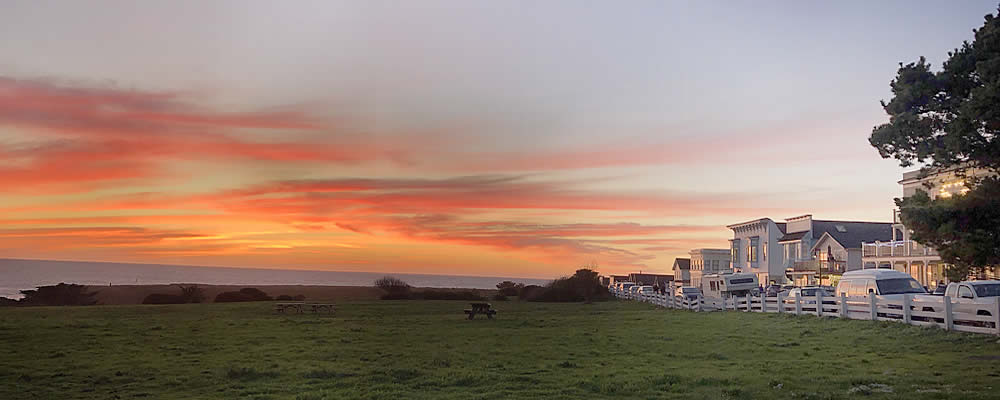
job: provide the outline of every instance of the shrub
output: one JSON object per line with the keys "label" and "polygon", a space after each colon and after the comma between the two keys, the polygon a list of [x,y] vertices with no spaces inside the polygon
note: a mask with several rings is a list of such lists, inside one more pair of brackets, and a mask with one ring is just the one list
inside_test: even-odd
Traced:
{"label": "shrub", "polygon": [[282,301],[301,301],[305,300],[305,296],[303,295],[297,295],[293,296],[287,295],[280,295],[275,298],[275,300]]}
{"label": "shrub", "polygon": [[214,301],[218,303],[223,302],[238,302],[261,301],[269,301],[273,299],[262,291],[255,288],[245,288],[238,291],[232,292],[224,292],[217,295]]}
{"label": "shrub", "polygon": [[492,299],[496,301],[506,301],[509,299],[508,298],[505,294],[501,293],[496,293],[498,294],[494,295]]}
{"label": "shrub", "polygon": [[597,272],[589,269],[579,269],[573,276],[557,279],[551,282],[542,290],[538,293],[532,293],[527,299],[531,301],[556,302],[576,302],[583,301],[590,302],[596,300],[610,300],[612,296],[605,287],[600,284]]}
{"label": "shrub", "polygon": [[374,286],[386,292],[382,299],[406,299],[410,298],[411,286],[404,281],[398,278],[390,276],[385,276],[379,279],[374,282]]}
{"label": "shrub", "polygon": [[536,297],[542,293],[546,289],[544,287],[537,285],[528,285],[521,288],[518,293],[518,300],[530,300]]}
{"label": "shrub", "polygon": [[242,288],[239,292],[247,296],[253,300],[250,301],[268,301],[273,299],[262,291],[256,288]]}
{"label": "shrub", "polygon": [[59,283],[58,285],[46,286],[41,286],[34,290],[24,290],[20,293],[25,296],[19,303],[30,305],[58,306],[77,305],[93,305],[98,302],[93,298],[98,292],[85,292],[86,286],[74,284]]}
{"label": "shrub", "polygon": [[218,303],[231,302],[242,302],[251,301],[249,298],[240,292],[236,291],[232,291],[228,292],[224,292],[220,293],[215,297],[214,302]]}
{"label": "shrub", "polygon": [[522,283],[515,283],[511,281],[503,281],[496,285],[499,293],[505,296],[518,296],[520,291],[525,285]]}
{"label": "shrub", "polygon": [[179,285],[181,292],[181,296],[185,303],[199,303],[203,302],[205,298],[204,293],[202,289],[195,285],[185,286]]}

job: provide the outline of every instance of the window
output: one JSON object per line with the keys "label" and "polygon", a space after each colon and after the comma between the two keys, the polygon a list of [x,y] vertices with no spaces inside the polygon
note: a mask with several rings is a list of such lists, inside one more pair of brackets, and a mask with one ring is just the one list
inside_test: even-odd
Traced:
{"label": "window", "polygon": [[966,286],[962,285],[959,289],[958,293],[960,298],[974,298],[974,296],[971,290]]}
{"label": "window", "polygon": [[996,297],[1000,296],[1000,284],[983,284],[979,285],[974,286],[976,294],[980,297]]}
{"label": "window", "polygon": [[762,249],[762,259],[763,261],[767,261],[767,257],[768,243],[766,240],[763,244]]}
{"label": "window", "polygon": [[851,296],[851,285],[849,281],[842,281],[838,287],[838,294],[841,296]]}
{"label": "window", "polygon": [[731,241],[731,260],[733,264],[735,264],[740,261],[739,260],[738,255],[740,247],[740,241],[739,239],[735,239]]}
{"label": "window", "polygon": [[758,260],[757,249],[759,245],[759,237],[753,237],[748,241],[747,250],[747,256],[746,260],[750,262],[757,262]]}
{"label": "window", "polygon": [[[910,293],[927,293],[918,282],[912,278],[894,278],[892,279],[883,279],[877,281],[878,293],[884,295]],[[959,294],[961,298],[962,291],[960,288]],[[965,287],[969,294],[971,297],[971,292]]]}

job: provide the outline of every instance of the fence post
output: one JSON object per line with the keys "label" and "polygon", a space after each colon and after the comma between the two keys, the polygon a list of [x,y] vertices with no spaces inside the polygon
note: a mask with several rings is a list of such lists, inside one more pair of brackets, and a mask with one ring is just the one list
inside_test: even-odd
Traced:
{"label": "fence post", "polygon": [[950,331],[953,327],[953,318],[952,305],[950,296],[943,296],[944,303],[944,314],[945,312],[944,318],[945,324],[944,329]]}
{"label": "fence post", "polygon": [[995,331],[997,335],[1000,335],[1000,297],[994,297],[994,302],[990,311],[991,312]]}
{"label": "fence post", "polygon": [[783,307],[784,309],[784,302],[782,294],[779,292],[777,295],[777,305],[778,307],[776,312],[780,314],[784,312]]}
{"label": "fence post", "polygon": [[819,318],[823,316],[823,289],[818,289],[816,292],[816,314]]}
{"label": "fence post", "polygon": [[746,311],[748,312],[752,312],[751,301],[751,295],[748,293],[746,296]]}
{"label": "fence post", "polygon": [[766,313],[767,311],[767,303],[766,305],[767,300],[766,293],[761,295],[761,311],[762,313]]}
{"label": "fence post", "polygon": [[903,317],[903,322],[910,325],[911,319],[911,294],[904,294],[902,305]]}
{"label": "fence post", "polygon": [[846,293],[841,293],[840,300],[840,314],[841,318],[849,318],[848,305]]}
{"label": "fence post", "polygon": [[696,299],[697,303],[697,310],[695,311],[701,312],[703,308],[703,298],[701,297],[699,297]]}
{"label": "fence post", "polygon": [[877,303],[876,296],[873,292],[869,292],[868,297],[869,297],[870,309],[870,314],[871,320],[876,321],[877,319]]}
{"label": "fence post", "polygon": [[795,314],[797,315],[801,315],[802,310],[801,303],[801,293],[800,291],[800,295],[795,297]]}

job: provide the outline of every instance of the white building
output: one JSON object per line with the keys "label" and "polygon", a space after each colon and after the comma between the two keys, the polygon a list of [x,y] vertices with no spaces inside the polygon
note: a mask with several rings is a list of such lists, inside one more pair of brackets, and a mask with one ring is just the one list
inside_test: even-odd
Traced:
{"label": "white building", "polygon": [[[924,246],[912,240],[910,231],[903,225],[897,209],[893,211],[892,237],[887,241],[872,241],[864,243],[862,260],[864,268],[890,268],[908,273],[921,283],[929,288],[934,288],[940,282],[949,282],[944,275],[944,265],[935,249]],[[913,196],[919,190],[927,192],[931,198],[949,197],[966,193],[965,179],[953,170],[944,171],[922,177],[920,170],[905,172],[898,184],[902,186],[903,197]],[[987,172],[980,170],[967,171],[968,176],[981,176]]]}
{"label": "white building", "polygon": [[724,249],[694,249],[689,252],[690,267],[689,271],[690,275],[690,286],[701,287],[701,276],[708,274],[713,274],[731,271],[730,265],[731,259],[730,250]]}
{"label": "white building", "polygon": [[730,252],[733,271],[739,273],[752,273],[757,275],[758,281],[762,284],[766,284],[772,281],[776,283],[785,283],[785,272],[779,240],[785,233],[785,223],[777,223],[768,218],[763,218],[755,220],[726,226],[734,232],[734,238],[730,240]]}
{"label": "white building", "polygon": [[675,260],[672,268],[673,272],[673,281],[675,286],[691,286],[690,259],[686,258],[675,258]]}

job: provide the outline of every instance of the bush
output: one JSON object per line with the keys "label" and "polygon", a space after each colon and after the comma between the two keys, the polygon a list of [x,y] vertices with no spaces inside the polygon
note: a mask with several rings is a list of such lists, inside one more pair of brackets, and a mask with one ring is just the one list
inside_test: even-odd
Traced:
{"label": "bush", "polygon": [[98,302],[93,298],[98,292],[85,292],[86,286],[74,284],[59,283],[58,285],[48,286],[41,286],[34,290],[24,290],[20,292],[25,297],[18,302],[29,305],[58,306],[79,305],[93,305]]}
{"label": "bush", "polygon": [[305,300],[305,296],[303,295],[297,295],[293,296],[287,295],[280,295],[275,298],[275,300],[282,301],[301,301]]}
{"label": "bush", "polygon": [[515,283],[511,281],[503,281],[496,285],[499,293],[505,296],[518,296],[521,289],[522,289],[526,286],[522,283]]}
{"label": "bush", "polygon": [[273,299],[262,291],[256,288],[242,288],[239,292],[247,296],[253,300],[250,301],[269,301]]}
{"label": "bush", "polygon": [[496,301],[506,301],[509,299],[508,298],[505,294],[501,293],[496,293],[498,294],[494,295],[492,299]]}
{"label": "bush", "polygon": [[203,302],[205,298],[204,293],[202,289],[195,285],[187,286],[178,285],[181,291],[181,296],[185,303],[199,303]]}
{"label": "bush", "polygon": [[384,276],[376,280],[375,281],[375,287],[383,290],[389,297],[400,298],[409,298],[410,289],[410,285],[402,280],[393,276]]}
{"label": "bush", "polygon": [[519,300],[530,300],[540,295],[545,289],[544,287],[537,285],[527,285],[520,289],[517,296]]}
{"label": "bush", "polygon": [[613,297],[603,285],[601,285],[596,272],[589,269],[579,269],[573,276],[557,279],[548,284],[543,290],[537,293],[532,293],[527,299],[531,301],[554,302],[578,302],[582,301],[589,302],[596,300],[601,301],[608,300]]}
{"label": "bush", "polygon": [[224,292],[217,295],[214,301],[218,303],[227,302],[239,302],[262,301],[269,301],[273,299],[262,291],[255,288],[245,288],[238,291],[232,292]]}
{"label": "bush", "polygon": [[390,276],[385,276],[379,279],[374,282],[374,286],[384,291],[386,293],[381,297],[383,300],[406,299],[411,298],[410,294],[411,290],[411,286],[401,279]]}

